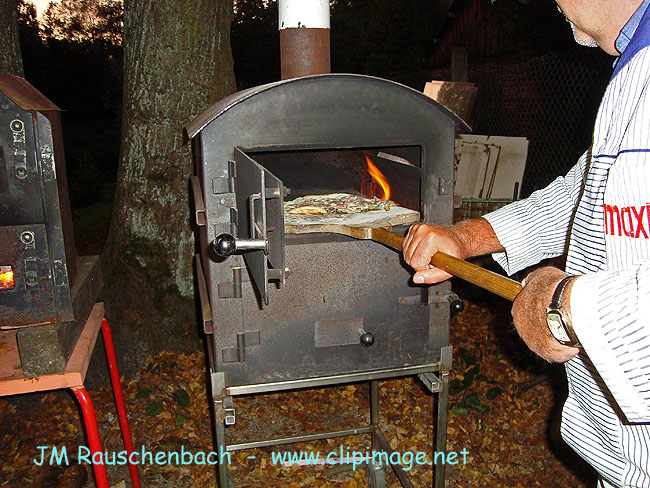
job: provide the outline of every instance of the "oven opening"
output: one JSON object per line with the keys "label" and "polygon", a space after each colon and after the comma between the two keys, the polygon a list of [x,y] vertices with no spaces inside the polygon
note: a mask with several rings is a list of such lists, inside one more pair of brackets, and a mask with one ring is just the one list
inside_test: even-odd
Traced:
{"label": "oven opening", "polygon": [[391,200],[400,206],[421,212],[421,146],[398,146],[391,147],[315,150],[247,151],[245,152],[281,180],[288,191],[287,201],[306,195],[336,193],[347,193],[385,200]]}
{"label": "oven opening", "polygon": [[0,265],[0,290],[7,289],[14,289],[15,287],[14,272],[12,266],[4,265]]}

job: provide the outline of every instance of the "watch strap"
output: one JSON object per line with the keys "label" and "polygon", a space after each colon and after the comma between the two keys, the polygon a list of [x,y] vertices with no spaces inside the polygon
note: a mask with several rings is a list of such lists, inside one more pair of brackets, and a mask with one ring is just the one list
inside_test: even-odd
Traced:
{"label": "watch strap", "polygon": [[569,275],[561,280],[558,284],[554,292],[549,308],[551,310],[557,310],[562,317],[562,323],[563,327],[573,346],[580,346],[580,343],[571,326],[567,323],[565,314],[562,311],[562,307],[564,303],[564,297],[568,284],[576,278],[576,276]]}
{"label": "watch strap", "polygon": [[559,309],[562,307],[564,300],[564,294],[566,290],[567,285],[576,277],[572,276],[567,276],[560,281],[557,286],[553,295],[549,308],[555,309]]}

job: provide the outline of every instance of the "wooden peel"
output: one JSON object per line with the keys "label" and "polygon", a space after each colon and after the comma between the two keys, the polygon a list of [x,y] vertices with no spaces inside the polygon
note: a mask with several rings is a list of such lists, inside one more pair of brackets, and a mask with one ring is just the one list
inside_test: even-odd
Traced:
{"label": "wooden peel", "polygon": [[[419,221],[419,213],[402,207],[392,207],[389,212],[382,210],[342,216],[324,215],[285,215],[285,232],[289,234],[296,234],[320,232],[330,232],[344,235],[357,239],[373,240],[401,252],[404,238],[388,230],[394,225],[413,223]],[[442,252],[437,252],[431,259],[432,265],[466,281],[512,301],[522,289],[522,285],[518,282],[463,260]]]}

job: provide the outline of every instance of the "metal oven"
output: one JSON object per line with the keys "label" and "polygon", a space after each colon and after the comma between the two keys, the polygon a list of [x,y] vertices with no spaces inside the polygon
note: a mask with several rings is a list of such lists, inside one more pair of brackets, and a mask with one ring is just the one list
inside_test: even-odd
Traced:
{"label": "metal oven", "polygon": [[63,160],[63,145],[58,108],[22,78],[0,73],[0,327],[8,328],[69,321],[74,320],[70,287],[76,276],[76,257]]}
{"label": "metal oven", "polygon": [[[390,199],[401,207],[418,212],[423,220],[440,224],[452,223],[454,141],[456,128],[463,123],[444,107],[413,89],[379,78],[346,74],[330,74],[291,79],[238,92],[214,105],[188,125],[187,131],[194,144],[196,174],[192,180],[199,252],[196,258],[197,279],[208,345],[218,444],[230,450],[271,445],[265,441],[228,446],[223,425],[234,423],[233,396],[364,380],[372,381],[375,394],[378,379],[419,373],[433,391],[439,392],[438,446],[445,441],[447,380],[451,359],[449,340],[449,302],[455,298],[447,283],[429,287],[413,286],[410,271],[398,253],[379,244],[325,232],[298,235],[286,232],[283,202],[301,195],[346,192],[374,196],[382,190],[368,171],[370,164],[379,170],[391,193]],[[215,255],[214,242],[232,235],[243,252],[224,258]],[[366,428],[377,447],[385,441],[375,423]],[[220,484],[228,482],[227,466],[219,466]],[[403,234],[409,226],[403,224],[392,231]],[[445,475],[436,474],[439,487]]]}

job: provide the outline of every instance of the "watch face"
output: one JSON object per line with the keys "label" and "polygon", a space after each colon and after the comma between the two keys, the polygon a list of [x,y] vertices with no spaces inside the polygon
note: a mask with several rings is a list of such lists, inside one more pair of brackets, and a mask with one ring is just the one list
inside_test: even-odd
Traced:
{"label": "watch face", "polygon": [[560,342],[564,344],[572,342],[570,338],[566,332],[563,322],[563,320],[559,312],[553,311],[549,311],[546,316],[547,322],[549,329],[554,337]]}

